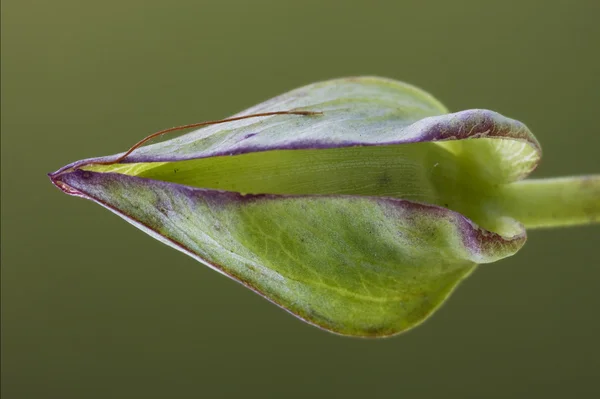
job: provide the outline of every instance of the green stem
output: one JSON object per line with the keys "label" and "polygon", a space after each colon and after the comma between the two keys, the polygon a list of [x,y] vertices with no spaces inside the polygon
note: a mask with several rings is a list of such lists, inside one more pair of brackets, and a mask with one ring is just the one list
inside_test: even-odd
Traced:
{"label": "green stem", "polygon": [[526,228],[541,228],[580,225],[600,222],[600,175],[540,179],[528,179],[507,185],[501,189],[500,194],[494,201],[500,212],[515,219],[524,224]]}

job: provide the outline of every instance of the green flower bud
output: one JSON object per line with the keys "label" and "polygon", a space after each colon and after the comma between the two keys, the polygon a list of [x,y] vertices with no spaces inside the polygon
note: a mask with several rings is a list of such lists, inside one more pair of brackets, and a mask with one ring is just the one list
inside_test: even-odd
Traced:
{"label": "green flower bud", "polygon": [[[543,180],[522,180],[537,166],[542,153],[538,142],[524,124],[488,110],[469,110],[451,114],[432,96],[412,86],[386,79],[366,77],[327,81],[303,87],[246,110],[228,122],[212,125],[173,139],[112,156],[78,161],[49,175],[54,184],[67,193],[93,200],[152,236],[241,283],[305,321],[335,333],[357,336],[390,336],[418,325],[442,304],[459,282],[480,264],[493,262],[516,253],[526,241],[525,227],[548,227],[596,222],[600,213],[600,178],[596,176]],[[291,112],[254,118],[249,115],[275,113]]]}

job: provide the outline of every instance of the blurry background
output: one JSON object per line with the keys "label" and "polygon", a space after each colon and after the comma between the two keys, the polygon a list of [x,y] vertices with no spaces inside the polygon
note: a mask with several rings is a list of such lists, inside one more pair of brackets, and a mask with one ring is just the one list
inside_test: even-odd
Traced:
{"label": "blurry background", "polygon": [[234,397],[295,398],[318,397],[379,398],[540,398],[593,397],[600,392],[597,379],[600,368],[599,320],[600,226],[530,232],[528,244],[515,257],[481,267],[434,317],[417,329],[388,340],[362,340],[339,337],[304,324],[248,290],[158,242],[93,203],[62,194],[51,185],[45,174],[77,159],[120,152],[148,133],[175,125],[224,117],[296,87],[326,78],[371,74],[404,80],[428,90],[453,110],[489,108],[527,123],[544,146],[544,160],[535,176],[599,173],[600,7],[597,0],[415,1],[240,0],[236,1],[78,0],[2,0],[2,398],[161,398]]}

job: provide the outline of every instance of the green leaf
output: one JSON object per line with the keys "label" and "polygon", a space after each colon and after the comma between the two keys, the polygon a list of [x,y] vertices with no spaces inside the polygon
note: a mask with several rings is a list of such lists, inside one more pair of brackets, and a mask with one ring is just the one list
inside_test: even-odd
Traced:
{"label": "green leaf", "polygon": [[60,181],[80,194],[101,204],[162,241],[235,279],[308,322],[337,333],[360,336],[382,336],[395,334],[418,324],[438,307],[460,280],[469,274],[477,263],[491,262],[514,253],[525,241],[523,234],[508,239],[480,229],[461,215],[443,208],[390,198],[351,196],[307,196],[247,195],[202,189],[111,173],[98,173],[78,170],[60,177]]}

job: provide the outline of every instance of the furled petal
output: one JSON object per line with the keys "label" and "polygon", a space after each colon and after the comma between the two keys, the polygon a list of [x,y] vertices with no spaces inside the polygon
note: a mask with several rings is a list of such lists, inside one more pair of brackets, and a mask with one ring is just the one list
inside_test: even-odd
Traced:
{"label": "furled petal", "polygon": [[[451,114],[429,94],[413,86],[389,79],[370,77],[358,77],[332,80],[308,85],[274,98],[240,113],[236,116],[266,112],[288,110],[322,111],[322,115],[307,117],[284,115],[242,120],[203,128],[170,140],[141,148],[125,159],[123,163],[169,162],[229,155],[245,154],[273,150],[321,149],[360,146],[384,146],[401,144],[460,140],[456,142],[439,143],[459,155],[475,169],[480,170],[489,179],[505,183],[523,178],[535,168],[541,155],[539,143],[524,124],[491,111],[474,109]],[[117,158],[120,154],[85,160],[68,165],[63,170],[94,161],[106,161]],[[466,139],[482,139],[462,142]]]}
{"label": "furled petal", "polygon": [[203,189],[125,175],[77,170],[57,177],[54,183],[73,194],[83,196],[104,206],[161,241],[192,256],[203,263],[233,278],[304,320],[333,332],[358,336],[383,336],[395,334],[420,323],[440,305],[458,283],[480,263],[491,262],[514,253],[524,244],[524,231],[512,237],[505,237],[480,229],[462,215],[444,208],[397,199],[360,196],[306,196],[250,195]]}

